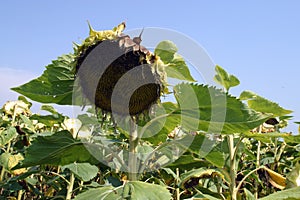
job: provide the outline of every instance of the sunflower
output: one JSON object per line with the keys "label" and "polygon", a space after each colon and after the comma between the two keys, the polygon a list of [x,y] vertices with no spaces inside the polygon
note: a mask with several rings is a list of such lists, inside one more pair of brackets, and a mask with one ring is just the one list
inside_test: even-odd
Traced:
{"label": "sunflower", "polygon": [[121,32],[125,29],[125,23],[122,23],[112,30],[102,31],[95,31],[89,24],[90,32],[89,37],[84,40],[83,44],[75,46],[76,66],[76,79],[78,79],[82,92],[87,99],[98,108],[105,112],[113,112],[114,114],[135,116],[148,111],[151,106],[159,101],[161,96],[165,90],[165,73],[161,67],[156,67],[160,64],[160,59],[152,53],[145,47],[141,45],[141,35],[132,39]]}

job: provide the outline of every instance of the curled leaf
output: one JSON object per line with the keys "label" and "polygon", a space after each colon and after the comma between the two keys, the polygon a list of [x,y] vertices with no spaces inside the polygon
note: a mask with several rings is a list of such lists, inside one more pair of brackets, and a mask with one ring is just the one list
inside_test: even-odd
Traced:
{"label": "curled leaf", "polygon": [[269,181],[272,185],[274,187],[282,190],[285,189],[286,185],[286,178],[284,177],[280,174],[266,167],[263,168],[267,171],[267,172],[270,177]]}

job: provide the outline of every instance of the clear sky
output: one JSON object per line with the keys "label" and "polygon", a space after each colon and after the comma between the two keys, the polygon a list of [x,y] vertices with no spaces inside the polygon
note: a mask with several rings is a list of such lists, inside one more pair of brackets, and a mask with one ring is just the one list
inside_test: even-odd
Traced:
{"label": "clear sky", "polygon": [[[300,121],[300,94],[297,88],[299,84],[300,66],[300,1],[294,0],[278,1],[274,0],[230,1],[203,0],[193,1],[160,1],[156,0],[148,1],[115,1],[67,0],[35,1],[31,0],[23,1],[10,0],[0,2],[0,40],[1,44],[0,53],[0,105],[9,100],[14,100],[18,95],[8,89],[22,84],[40,75],[43,71],[45,66],[62,54],[72,52],[72,42],[79,42],[88,35],[87,21],[88,19],[96,30],[110,29],[121,22],[126,20],[127,30],[144,27],[158,27],[176,30],[194,39],[206,50],[216,64],[221,66],[240,79],[241,85],[233,89],[232,93],[238,96],[242,90],[251,90],[278,103],[285,108],[294,110],[294,121]],[[296,125],[291,125],[289,130],[296,132]]]}

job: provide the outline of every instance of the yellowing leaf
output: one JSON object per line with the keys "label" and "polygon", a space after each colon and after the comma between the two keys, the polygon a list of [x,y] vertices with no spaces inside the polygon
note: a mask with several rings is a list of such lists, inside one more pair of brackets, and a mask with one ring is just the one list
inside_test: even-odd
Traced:
{"label": "yellowing leaf", "polygon": [[0,146],[2,147],[9,143],[12,140],[17,137],[17,133],[15,128],[13,127],[9,127],[9,128],[5,130],[1,129],[0,130]]}
{"label": "yellowing leaf", "polygon": [[28,171],[26,168],[20,168],[22,169],[13,170],[12,173],[14,175],[19,175],[24,173]]}
{"label": "yellowing leaf", "polygon": [[0,165],[4,167],[6,170],[11,172],[12,174],[17,175],[18,175],[27,171],[25,168],[17,169],[19,170],[14,170],[12,171],[10,170],[14,167],[22,160],[25,158],[20,154],[21,153],[17,154],[13,155],[13,154],[5,152],[6,153],[1,154],[0,159]]}
{"label": "yellowing leaf", "polygon": [[53,197],[55,193],[56,190],[52,187],[51,187],[48,189],[47,190],[45,193],[45,196],[48,197]]}
{"label": "yellowing leaf", "polygon": [[286,187],[286,178],[284,177],[280,174],[266,167],[263,168],[266,170],[270,177],[269,181],[272,185],[272,186],[282,190]]}

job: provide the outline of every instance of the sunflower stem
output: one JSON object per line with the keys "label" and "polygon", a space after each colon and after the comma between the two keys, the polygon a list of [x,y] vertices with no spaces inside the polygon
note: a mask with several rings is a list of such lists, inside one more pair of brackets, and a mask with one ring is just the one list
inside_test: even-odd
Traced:
{"label": "sunflower stem", "polygon": [[[71,200],[73,191],[73,189],[75,181],[75,177],[74,173],[70,170],[70,179],[68,185],[67,184],[67,189],[66,200]],[[73,137],[73,138],[77,139],[78,134],[78,130],[77,133],[73,127],[71,130],[72,131],[70,131]]]}
{"label": "sunflower stem", "polygon": [[[0,177],[0,181],[4,181],[3,180],[5,176],[6,170],[4,166],[3,165],[1,170]],[[8,154],[10,152],[11,144],[11,142],[9,142],[7,146],[6,151]]]}
{"label": "sunflower stem", "polygon": [[229,135],[228,138],[228,143],[230,155],[230,177],[231,181],[230,186],[231,198],[232,200],[236,200],[237,198],[237,193],[238,191],[236,187],[236,175],[237,177],[236,169],[237,165],[235,152],[237,147],[235,146],[234,145],[234,135]]}
{"label": "sunflower stem", "polygon": [[136,118],[134,117],[133,116],[131,122],[130,126],[130,130],[129,145],[129,161],[128,165],[129,171],[129,180],[132,181],[136,181],[137,179],[137,153],[138,137],[138,133],[137,129]]}
{"label": "sunflower stem", "polygon": [[70,200],[72,197],[73,188],[75,181],[75,177],[73,173],[71,171],[70,175],[70,178],[69,183],[67,187],[67,189],[66,200]]}
{"label": "sunflower stem", "polygon": [[[261,158],[260,159],[261,149],[261,143],[262,142],[258,141],[257,150],[256,166],[258,168],[260,166],[260,162]],[[258,198],[258,189],[259,185],[257,181],[256,180],[254,187],[255,185],[255,189],[254,196],[257,200]],[[262,129],[263,127],[261,124],[259,127],[258,133],[262,134],[260,133],[262,133]],[[257,172],[256,170],[256,175],[259,176]]]}

